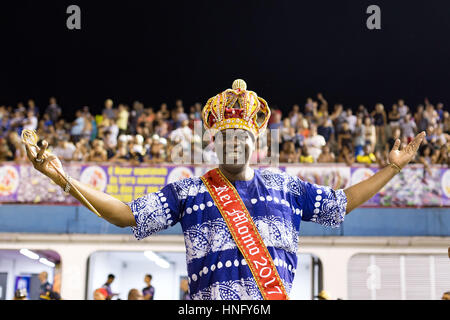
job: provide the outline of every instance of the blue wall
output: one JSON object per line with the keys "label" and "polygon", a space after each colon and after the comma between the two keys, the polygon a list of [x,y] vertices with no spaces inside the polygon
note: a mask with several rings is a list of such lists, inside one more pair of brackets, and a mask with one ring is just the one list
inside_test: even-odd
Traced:
{"label": "blue wall", "polygon": [[[344,224],[339,228],[326,228],[314,223],[302,222],[300,235],[307,236],[450,236],[450,208],[425,208],[419,209],[407,208],[397,209],[361,208],[355,210],[346,217]],[[131,228],[119,228],[99,218],[87,209],[81,206],[54,206],[32,205],[0,205],[0,232],[52,233],[56,234],[65,233],[98,234],[131,234]],[[182,234],[181,228],[178,223],[176,226],[162,232],[159,234]]]}

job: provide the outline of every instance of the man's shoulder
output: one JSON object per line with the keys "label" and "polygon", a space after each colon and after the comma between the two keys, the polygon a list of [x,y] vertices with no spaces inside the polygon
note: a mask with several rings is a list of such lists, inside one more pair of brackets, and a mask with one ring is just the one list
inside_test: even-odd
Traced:
{"label": "man's shoulder", "polygon": [[299,180],[299,178],[284,171],[278,168],[268,167],[270,168],[265,168],[257,169],[258,172],[262,179],[267,181],[268,180],[274,180],[287,182],[290,181]]}
{"label": "man's shoulder", "polygon": [[185,199],[189,196],[195,196],[199,193],[206,191],[206,187],[200,177],[196,176],[182,179],[169,183],[168,185],[172,186],[179,199]]}
{"label": "man's shoulder", "polygon": [[282,190],[296,194],[300,195],[303,194],[303,189],[302,180],[296,176],[292,175],[281,170],[277,168],[266,168],[257,170],[261,178],[264,185],[269,188],[278,190]]}

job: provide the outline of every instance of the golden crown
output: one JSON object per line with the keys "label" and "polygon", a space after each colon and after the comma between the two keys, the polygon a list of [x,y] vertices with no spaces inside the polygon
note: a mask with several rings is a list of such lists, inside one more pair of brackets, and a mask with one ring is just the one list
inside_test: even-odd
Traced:
{"label": "golden crown", "polygon": [[203,109],[202,116],[206,129],[224,130],[232,128],[235,129],[243,129],[252,132],[256,138],[265,130],[270,116],[270,110],[266,101],[257,95],[255,92],[246,90],[247,86],[244,80],[238,79],[232,83],[232,89],[228,89],[209,99]]}

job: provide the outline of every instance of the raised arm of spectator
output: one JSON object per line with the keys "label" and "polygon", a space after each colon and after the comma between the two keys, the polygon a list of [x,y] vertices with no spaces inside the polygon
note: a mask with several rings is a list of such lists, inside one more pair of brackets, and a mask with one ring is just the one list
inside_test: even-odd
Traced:
{"label": "raised arm of spectator", "polygon": [[324,106],[328,106],[328,102],[326,100],[323,96],[322,93],[318,93],[317,96],[318,99],[321,103],[320,107]]}
{"label": "raised arm of spectator", "polygon": [[347,197],[347,205],[346,212],[347,214],[371,198],[399,172],[395,167],[396,166],[402,168],[410,162],[416,155],[417,151],[425,136],[425,131],[416,136],[414,140],[409,143],[404,149],[399,150],[400,145],[400,141],[398,138],[389,154],[389,162],[390,164],[369,178],[344,190]]}

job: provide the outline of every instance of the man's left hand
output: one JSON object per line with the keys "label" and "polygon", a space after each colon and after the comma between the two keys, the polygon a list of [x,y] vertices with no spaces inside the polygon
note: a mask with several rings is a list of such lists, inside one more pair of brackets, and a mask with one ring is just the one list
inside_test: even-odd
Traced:
{"label": "man's left hand", "polygon": [[401,168],[402,168],[406,165],[414,158],[416,154],[418,149],[426,135],[427,134],[423,131],[416,136],[413,141],[410,142],[406,147],[399,151],[400,143],[399,139],[396,140],[392,149],[389,154],[389,162],[394,164]]}

